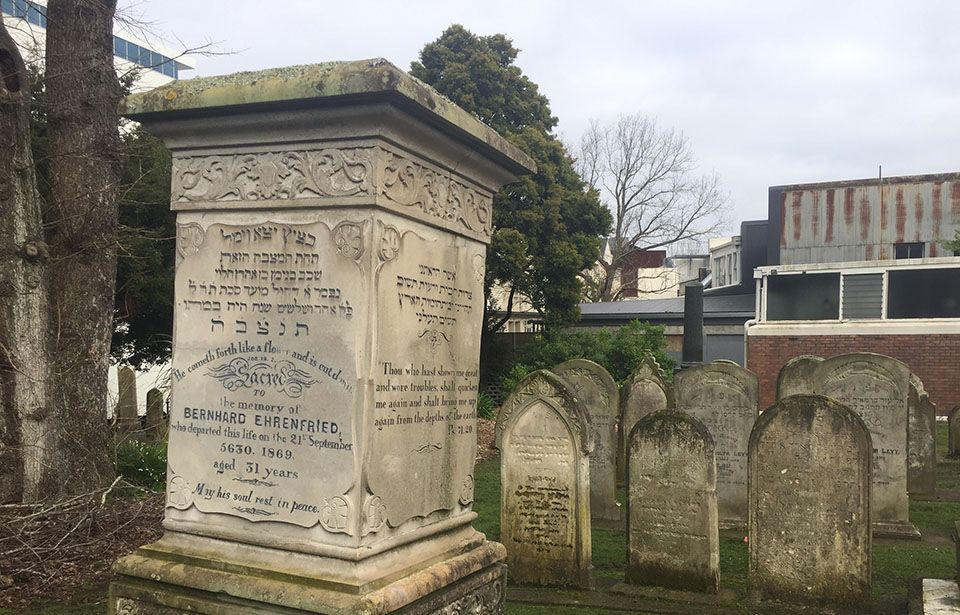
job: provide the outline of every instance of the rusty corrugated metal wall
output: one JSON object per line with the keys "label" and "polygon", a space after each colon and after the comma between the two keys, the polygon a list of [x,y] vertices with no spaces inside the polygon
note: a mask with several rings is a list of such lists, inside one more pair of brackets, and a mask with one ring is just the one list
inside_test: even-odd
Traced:
{"label": "rusty corrugated metal wall", "polygon": [[[773,230],[779,228],[779,260],[772,260],[770,264],[800,264],[890,259],[894,258],[894,245],[898,243],[924,242],[924,257],[950,256],[939,242],[954,237],[955,229],[960,228],[960,174],[906,177],[860,181],[771,187],[770,192],[770,218]],[[775,237],[771,237],[769,252],[773,252]]]}

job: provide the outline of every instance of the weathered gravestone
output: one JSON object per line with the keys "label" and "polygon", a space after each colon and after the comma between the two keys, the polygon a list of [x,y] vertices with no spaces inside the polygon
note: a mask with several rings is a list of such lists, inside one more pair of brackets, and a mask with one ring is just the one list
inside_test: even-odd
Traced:
{"label": "weathered gravestone", "polygon": [[163,394],[158,388],[153,388],[147,391],[146,402],[145,431],[148,439],[152,441],[159,441],[163,439],[166,433],[166,426],[163,414],[163,409],[164,399]]}
{"label": "weathered gravestone", "polygon": [[947,422],[948,432],[948,456],[955,458],[960,456],[960,404],[949,413]]}
{"label": "weathered gravestone", "polygon": [[[864,421],[870,430],[874,447],[872,500],[872,518],[876,535],[881,536],[919,538],[919,533],[909,520],[907,481],[908,424],[910,383],[910,369],[901,362],[886,356],[869,353],[850,353],[822,360],[805,378],[805,382],[790,383],[791,391],[806,388],[806,393],[826,395],[853,409]],[[780,382],[786,382],[786,375],[781,374]]]}
{"label": "weathered gravestone", "polygon": [[717,473],[716,482],[720,528],[743,528],[747,522],[747,449],[750,433],[758,413],[758,379],[753,373],[735,364],[714,362],[681,370],[674,377],[677,409],[695,417],[706,426],[714,441]]}
{"label": "weathered gravestone", "polygon": [[936,407],[932,402],[924,389],[922,381],[915,375],[911,373],[908,401],[907,483],[908,493],[934,496],[936,489]]}
{"label": "weathered gravestone", "polygon": [[610,374],[601,366],[589,360],[573,359],[558,365],[550,370],[571,385],[575,395],[582,403],[589,415],[594,432],[594,448],[590,455],[590,503],[591,517],[600,520],[619,521],[621,517],[616,493],[617,422],[619,410],[619,389]]}
{"label": "weathered gravestone", "polygon": [[591,526],[589,510],[589,456],[592,446],[592,430],[588,413],[565,381],[545,370],[537,370],[521,381],[500,408],[496,426],[496,446],[501,452],[501,540],[506,548],[511,583],[547,586],[593,587],[591,559]]}
{"label": "weathered gravestone", "polygon": [[648,352],[643,355],[640,362],[622,388],[618,436],[617,481],[622,484],[625,480],[626,472],[626,456],[627,436],[641,418],[654,412],[675,407],[673,386],[666,379],[660,366],[652,354]]}
{"label": "weathered gravestone", "polygon": [[659,586],[673,589],[715,593],[719,584],[719,544],[715,462],[713,440],[705,426],[693,416],[671,410],[664,410],[645,416],[636,424],[628,438],[627,532],[628,536],[628,559],[625,577],[627,583]]}
{"label": "weathered gravestone", "polygon": [[796,394],[809,394],[811,390],[811,378],[819,363],[823,361],[822,357],[811,355],[800,355],[788,361],[781,369],[778,376],[776,396],[777,400]]}
{"label": "weathered gravestone", "polygon": [[115,411],[115,424],[118,437],[122,438],[140,430],[138,411],[138,404],[136,374],[130,366],[119,366],[117,370],[118,380],[118,400]]}
{"label": "weathered gravestone", "polygon": [[469,607],[483,614],[501,612],[506,551],[472,528],[477,384],[486,246],[491,238],[493,193],[534,166],[530,159],[468,113],[382,59],[294,67],[177,82],[126,99],[124,113],[164,139],[173,154],[171,201],[178,214],[168,480],[163,539],[119,561],[110,606],[112,612],[440,613]]}
{"label": "weathered gravestone", "polygon": [[749,450],[750,504],[748,576],[748,591],[753,600],[779,600],[791,602],[859,606],[868,600],[871,581],[871,539],[870,509],[872,446],[868,428],[857,414],[834,400],[821,396],[796,395],[780,400],[761,414],[750,437]]}

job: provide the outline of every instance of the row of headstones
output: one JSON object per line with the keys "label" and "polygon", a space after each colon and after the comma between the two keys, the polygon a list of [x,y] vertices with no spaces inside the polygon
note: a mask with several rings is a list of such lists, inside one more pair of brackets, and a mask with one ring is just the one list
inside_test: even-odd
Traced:
{"label": "row of headstones", "polygon": [[118,442],[132,439],[149,442],[161,442],[167,435],[167,422],[164,412],[164,396],[161,390],[153,388],[146,392],[146,413],[142,420],[138,413],[136,374],[130,367],[123,366],[118,369],[118,401],[115,408],[112,426],[115,438]]}
{"label": "row of headstones", "polygon": [[[908,420],[910,410],[923,417],[922,408],[933,408],[904,364],[880,355],[858,354],[823,360],[807,357],[789,364],[779,378],[783,396],[802,390],[832,396],[783,399],[757,419],[757,377],[733,363],[718,362],[678,372],[671,389],[650,359],[629,380],[619,425],[632,427],[622,447],[628,478],[628,532],[630,560],[626,581],[715,591],[719,579],[717,527],[742,527],[750,517],[752,579],[776,576],[777,553],[804,558],[813,553],[807,576],[783,570],[789,579],[751,587],[789,587],[791,579],[801,579],[804,593],[821,584],[826,599],[838,588],[847,596],[869,587],[870,517],[881,534],[917,535],[907,516],[907,426],[932,448],[933,422]],[[513,578],[520,583],[590,585],[590,503],[598,498],[588,457],[606,455],[603,467],[611,468],[609,426],[601,419],[595,426],[590,408],[612,401],[618,390],[596,365],[582,362],[557,367],[563,378],[546,371],[536,372],[521,383],[500,409],[496,441],[502,453],[503,496],[501,537],[509,552]],[[838,568],[836,532],[819,533],[834,520],[851,532],[863,526],[868,538],[842,539],[844,575],[857,583],[833,583],[823,571],[824,556]],[[767,477],[772,496],[764,496],[763,471],[774,469],[781,473]],[[765,429],[780,436],[764,455]],[[867,435],[836,431],[849,424],[862,426]],[[816,543],[820,536],[835,540],[829,546]],[[748,475],[753,486],[748,506]],[[866,553],[866,575],[859,558]],[[782,521],[793,524],[784,532]]]}

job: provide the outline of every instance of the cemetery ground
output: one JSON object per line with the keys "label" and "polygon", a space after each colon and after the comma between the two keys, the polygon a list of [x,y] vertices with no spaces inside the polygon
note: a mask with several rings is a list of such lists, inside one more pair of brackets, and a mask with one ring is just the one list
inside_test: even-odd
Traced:
{"label": "cemetery ground", "polygon": [[[116,483],[111,490],[75,500],[56,508],[32,512],[32,519],[15,521],[18,511],[11,507],[0,507],[0,615],[35,613],[42,615],[89,615],[105,613],[107,586],[112,578],[111,565],[119,556],[159,537],[163,494],[129,486],[126,481],[156,486],[156,459],[150,459],[151,449],[145,448],[145,464],[127,463],[126,480]],[[594,568],[598,591],[572,591],[510,586],[506,613],[512,615],[577,615],[625,612],[644,613],[711,613],[719,615],[746,613],[776,613],[768,608],[752,612],[746,605],[747,545],[741,532],[721,532],[721,593],[732,597],[730,605],[658,601],[655,589],[640,598],[618,596],[606,590],[622,578],[626,562],[626,535],[620,530],[596,527],[592,531]],[[876,612],[890,615],[906,613],[908,580],[919,577],[952,578],[956,573],[955,549],[949,531],[960,515],[960,460],[946,458],[946,425],[940,422],[937,430],[938,494],[935,500],[910,499],[910,519],[920,528],[924,538],[920,541],[874,539],[872,593],[877,605]],[[481,420],[476,478],[476,528],[495,541],[500,535],[500,464],[492,447],[493,421]]]}

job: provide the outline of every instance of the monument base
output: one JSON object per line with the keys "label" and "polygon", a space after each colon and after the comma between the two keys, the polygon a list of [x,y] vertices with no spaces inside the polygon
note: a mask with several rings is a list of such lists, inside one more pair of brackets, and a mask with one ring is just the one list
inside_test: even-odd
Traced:
{"label": "monument base", "polygon": [[330,581],[328,567],[318,558],[315,574],[309,577],[289,569],[254,567],[226,557],[209,557],[208,550],[199,555],[172,551],[163,539],[118,561],[115,566],[120,578],[110,586],[108,615],[177,615],[187,613],[209,615],[247,615],[316,613],[328,615],[365,614],[430,615],[435,613],[466,612],[482,615],[502,614],[506,579],[506,551],[502,545],[484,540],[466,550],[363,586]]}
{"label": "monument base", "polygon": [[922,537],[920,532],[916,526],[909,522],[904,521],[900,522],[874,522],[872,525],[872,533],[874,538],[886,538],[899,539],[920,540]]}

